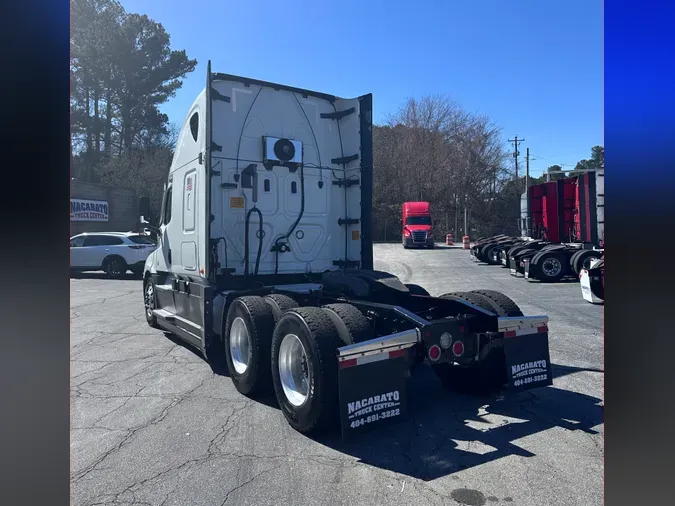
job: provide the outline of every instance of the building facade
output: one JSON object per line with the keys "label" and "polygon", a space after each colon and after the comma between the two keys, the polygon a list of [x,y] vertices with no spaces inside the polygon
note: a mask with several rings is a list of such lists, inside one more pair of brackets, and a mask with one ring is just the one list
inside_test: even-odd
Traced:
{"label": "building facade", "polygon": [[113,187],[96,183],[85,182],[73,179],[71,183],[70,219],[71,223],[71,237],[82,232],[100,232],[109,231],[122,232],[135,231],[139,230],[138,201],[135,191],[127,189]]}

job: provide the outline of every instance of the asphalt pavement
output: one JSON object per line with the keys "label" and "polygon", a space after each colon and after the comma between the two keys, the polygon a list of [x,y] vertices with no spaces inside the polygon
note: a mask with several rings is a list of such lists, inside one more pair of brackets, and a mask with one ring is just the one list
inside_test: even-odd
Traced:
{"label": "asphalt pavement", "polygon": [[411,380],[409,416],[402,422],[347,444],[337,435],[312,440],[289,427],[272,398],[257,402],[238,394],[227,376],[216,375],[198,353],[171,336],[149,327],[144,320],[141,281],[135,279],[111,280],[95,273],[71,280],[71,496],[73,505],[378,505],[443,504],[530,506],[551,505],[601,505],[603,496],[603,308],[584,301],[578,283],[539,284],[511,277],[507,269],[473,263],[461,247],[405,251],[400,244],[375,245],[375,268],[396,274],[405,282],[422,284],[433,296],[452,291],[486,288],[501,291],[516,301],[526,315],[545,314],[549,316],[551,358],[555,377],[553,386],[519,394],[478,398],[446,393],[430,369],[423,367]]}

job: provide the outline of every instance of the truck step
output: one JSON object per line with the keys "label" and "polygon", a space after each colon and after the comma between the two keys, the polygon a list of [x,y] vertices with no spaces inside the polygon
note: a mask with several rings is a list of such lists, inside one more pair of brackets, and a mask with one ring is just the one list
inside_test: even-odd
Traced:
{"label": "truck step", "polygon": [[183,317],[174,314],[164,309],[154,309],[153,314],[160,318],[161,318],[170,323],[175,324],[179,322],[183,324],[188,326],[197,331],[202,331],[202,326],[195,323]]}
{"label": "truck step", "polygon": [[175,315],[172,313],[166,310],[162,309],[154,309],[153,312],[154,315],[167,321],[171,322],[175,321]]}

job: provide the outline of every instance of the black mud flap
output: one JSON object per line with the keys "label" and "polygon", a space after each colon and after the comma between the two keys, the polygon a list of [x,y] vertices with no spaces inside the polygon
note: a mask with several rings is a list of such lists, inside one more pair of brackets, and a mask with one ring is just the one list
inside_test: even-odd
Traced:
{"label": "black mud flap", "polygon": [[517,265],[517,261],[514,257],[510,257],[509,260],[510,275],[518,277]]}
{"label": "black mud flap", "polygon": [[553,385],[552,371],[550,360],[547,326],[538,329],[532,328],[508,332],[504,333],[504,350],[507,368],[509,390],[520,391]]}
{"label": "black mud flap", "polygon": [[531,280],[530,273],[530,259],[524,259],[524,278],[529,280],[530,278]]}
{"label": "black mud flap", "polygon": [[404,349],[340,361],[338,374],[341,427],[342,439],[347,440],[359,434],[371,431],[404,418],[407,410],[406,393],[406,373],[409,367]]}

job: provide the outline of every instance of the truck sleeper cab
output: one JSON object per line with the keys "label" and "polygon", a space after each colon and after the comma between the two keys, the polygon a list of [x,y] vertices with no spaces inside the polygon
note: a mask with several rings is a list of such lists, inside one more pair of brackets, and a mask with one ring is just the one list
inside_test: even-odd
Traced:
{"label": "truck sleeper cab", "polygon": [[[552,384],[548,346],[548,316],[524,316],[513,300],[495,291],[453,292],[434,298],[420,286],[405,284],[391,274],[374,270],[371,231],[372,179],[372,95],[344,99],[330,95],[242,77],[211,72],[209,62],[206,85],[185,117],[168,177],[158,226],[141,221],[158,236],[158,247],[147,259],[142,280],[147,324],[171,332],[199,349],[214,368],[226,368],[238,392],[253,398],[273,392],[288,423],[300,432],[311,433],[340,425],[344,438],[401,418],[406,412],[406,379],[409,368],[426,361],[447,387],[466,390],[527,389]],[[141,215],[148,216],[148,200],[140,199]]]}

